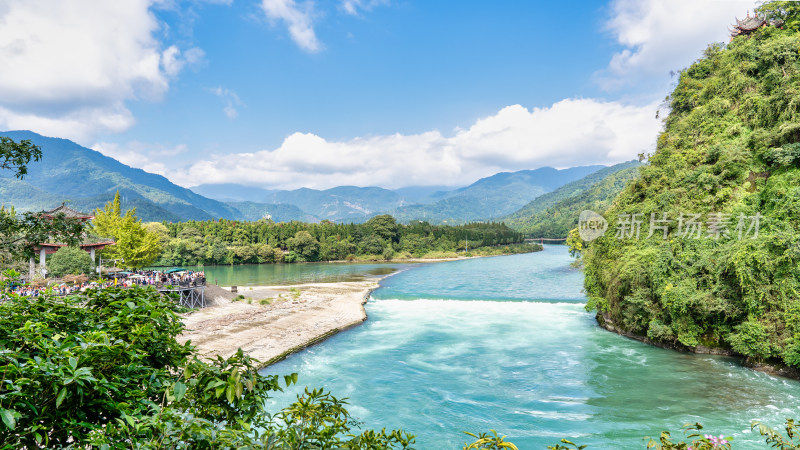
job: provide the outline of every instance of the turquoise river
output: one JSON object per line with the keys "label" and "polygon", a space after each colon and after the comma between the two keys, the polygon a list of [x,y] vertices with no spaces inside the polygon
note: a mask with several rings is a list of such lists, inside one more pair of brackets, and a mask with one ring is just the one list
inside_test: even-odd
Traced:
{"label": "turquoise river", "polygon": [[[411,266],[397,265],[400,272],[383,280],[366,307],[369,318],[365,323],[267,368],[264,373],[300,373],[299,386],[321,387],[349,400],[351,414],[367,428],[402,428],[417,436],[417,449],[459,449],[469,437],[462,433],[496,430],[523,449],[543,449],[564,437],[596,449],[645,448],[644,436],[656,436],[666,428],[680,436],[683,423],[701,421],[707,431],[734,437],[734,449],[766,448],[761,437],[748,428],[753,419],[778,427],[789,417],[800,418],[800,383],[745,369],[729,358],[681,353],[648,346],[603,330],[583,307],[582,272],[569,266],[571,261],[564,246],[546,246],[544,252]],[[275,410],[290,403],[302,390],[294,387],[270,400]]]}

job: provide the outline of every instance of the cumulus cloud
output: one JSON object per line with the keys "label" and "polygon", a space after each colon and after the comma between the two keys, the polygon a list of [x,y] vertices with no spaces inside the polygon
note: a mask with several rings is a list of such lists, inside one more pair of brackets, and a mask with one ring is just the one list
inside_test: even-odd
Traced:
{"label": "cumulus cloud", "polygon": [[287,188],[309,187],[324,188],[340,185],[349,185],[397,187],[413,185],[461,185],[500,171],[510,171],[545,166],[564,167],[593,164],[609,164],[637,158],[638,153],[652,151],[661,124],[655,117],[656,105],[633,106],[590,99],[567,99],[546,108],[527,109],[519,105],[508,106],[491,116],[480,119],[466,129],[457,129],[450,137],[434,131],[410,135],[398,134],[356,138],[344,141],[330,141],[311,133],[295,133],[287,137],[279,148],[251,153],[231,154],[197,162],[187,168],[169,173],[170,180],[185,186],[207,183],[241,183],[266,187]]}
{"label": "cumulus cloud", "polygon": [[269,19],[273,22],[278,21],[284,22],[287,27],[291,38],[300,48],[310,53],[318,52],[322,47],[316,35],[313,25],[312,15],[313,11],[313,4],[309,2],[298,4],[293,0],[262,0],[261,7],[264,12]]}
{"label": "cumulus cloud", "polygon": [[646,80],[664,80],[669,72],[684,69],[699,57],[710,42],[727,42],[729,38],[728,28],[734,21],[734,16],[743,17],[747,11],[755,7],[755,1],[724,0],[614,0],[611,6],[612,15],[605,27],[624,48],[613,56],[607,67],[596,74],[596,81],[604,88],[611,90],[637,83],[646,87],[652,86]]}
{"label": "cumulus cloud", "polygon": [[12,0],[3,2],[0,11],[0,57],[5,68],[0,73],[0,128],[12,129],[27,128],[40,132],[85,141],[98,131],[120,132],[134,124],[134,119],[124,102],[134,99],[158,100],[168,88],[171,78],[175,77],[185,65],[195,63],[203,57],[202,50],[194,48],[183,52],[174,45],[164,49],[154,35],[161,26],[149,9],[156,0],[136,0],[121,2],[109,2],[105,0],[66,0],[55,2],[44,0]]}

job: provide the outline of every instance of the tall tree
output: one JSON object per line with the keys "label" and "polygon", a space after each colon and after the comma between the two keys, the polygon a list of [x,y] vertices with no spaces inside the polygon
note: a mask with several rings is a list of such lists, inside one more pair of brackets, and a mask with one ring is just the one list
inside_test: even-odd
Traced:
{"label": "tall tree", "polygon": [[122,266],[128,268],[142,268],[154,262],[159,256],[162,250],[161,237],[156,233],[148,231],[142,223],[135,217],[135,208],[127,211],[123,215],[121,211],[120,196],[118,191],[113,200],[106,204],[103,210],[96,210],[93,222],[94,232],[100,236],[115,238],[116,245],[106,247],[103,251],[103,255],[109,259],[119,259]]}
{"label": "tall tree", "polygon": [[35,161],[39,161],[42,156],[41,148],[35,145],[29,140],[22,140],[18,143],[5,136],[0,136],[0,169],[9,169],[15,171],[15,177],[21,179],[27,174],[27,165],[31,160]]}

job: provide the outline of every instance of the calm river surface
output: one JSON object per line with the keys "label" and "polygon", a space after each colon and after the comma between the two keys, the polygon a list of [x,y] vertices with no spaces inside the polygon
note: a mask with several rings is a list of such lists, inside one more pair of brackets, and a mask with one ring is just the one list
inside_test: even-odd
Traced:
{"label": "calm river surface", "polygon": [[[338,397],[349,397],[350,413],[368,428],[403,428],[417,436],[417,449],[459,449],[468,438],[461,431],[481,432],[495,429],[523,449],[542,449],[565,437],[594,448],[645,448],[644,436],[656,436],[665,428],[679,435],[684,422],[702,422],[708,432],[734,436],[734,448],[766,448],[760,436],[749,433],[749,422],[759,419],[778,428],[787,417],[800,418],[800,383],[741,368],[729,358],[687,354],[651,347],[600,329],[583,307],[582,272],[570,267],[566,246],[545,246],[544,252],[414,266],[384,280],[367,305],[368,321],[266,369],[264,373],[300,373],[299,386],[324,387]],[[276,409],[289,404],[302,389],[293,389],[270,400]]]}
{"label": "calm river surface", "polygon": [[411,267],[415,264],[395,263],[311,263],[289,264],[263,264],[186,266],[186,268],[197,271],[204,271],[206,277],[209,282],[223,286],[283,285],[317,282],[334,282],[362,280],[366,278],[386,275],[401,270]]}

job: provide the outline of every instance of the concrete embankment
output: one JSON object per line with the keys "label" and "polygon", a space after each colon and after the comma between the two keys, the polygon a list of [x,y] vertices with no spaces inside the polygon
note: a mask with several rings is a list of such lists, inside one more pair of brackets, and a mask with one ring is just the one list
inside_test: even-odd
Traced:
{"label": "concrete embankment", "polygon": [[800,369],[789,367],[782,364],[774,364],[756,361],[738,354],[728,349],[714,347],[710,347],[699,345],[695,347],[690,347],[683,345],[678,342],[668,342],[670,343],[652,341],[645,336],[635,334],[618,327],[608,313],[598,313],[596,317],[598,323],[602,328],[629,338],[640,341],[646,344],[672,350],[702,354],[720,355],[732,357],[739,359],[742,366],[777,376],[800,380]]}
{"label": "concrete embankment", "polygon": [[315,344],[339,332],[366,320],[365,304],[372,290],[378,287],[377,280],[348,282],[303,284],[291,286],[264,286],[240,287],[238,294],[231,293],[229,289],[215,287],[207,294],[213,301],[211,306],[183,315],[183,321],[186,328],[180,339],[184,342],[190,340],[197,348],[198,354],[203,357],[232,356],[240,347],[261,362],[262,367],[278,361],[293,353]]}

